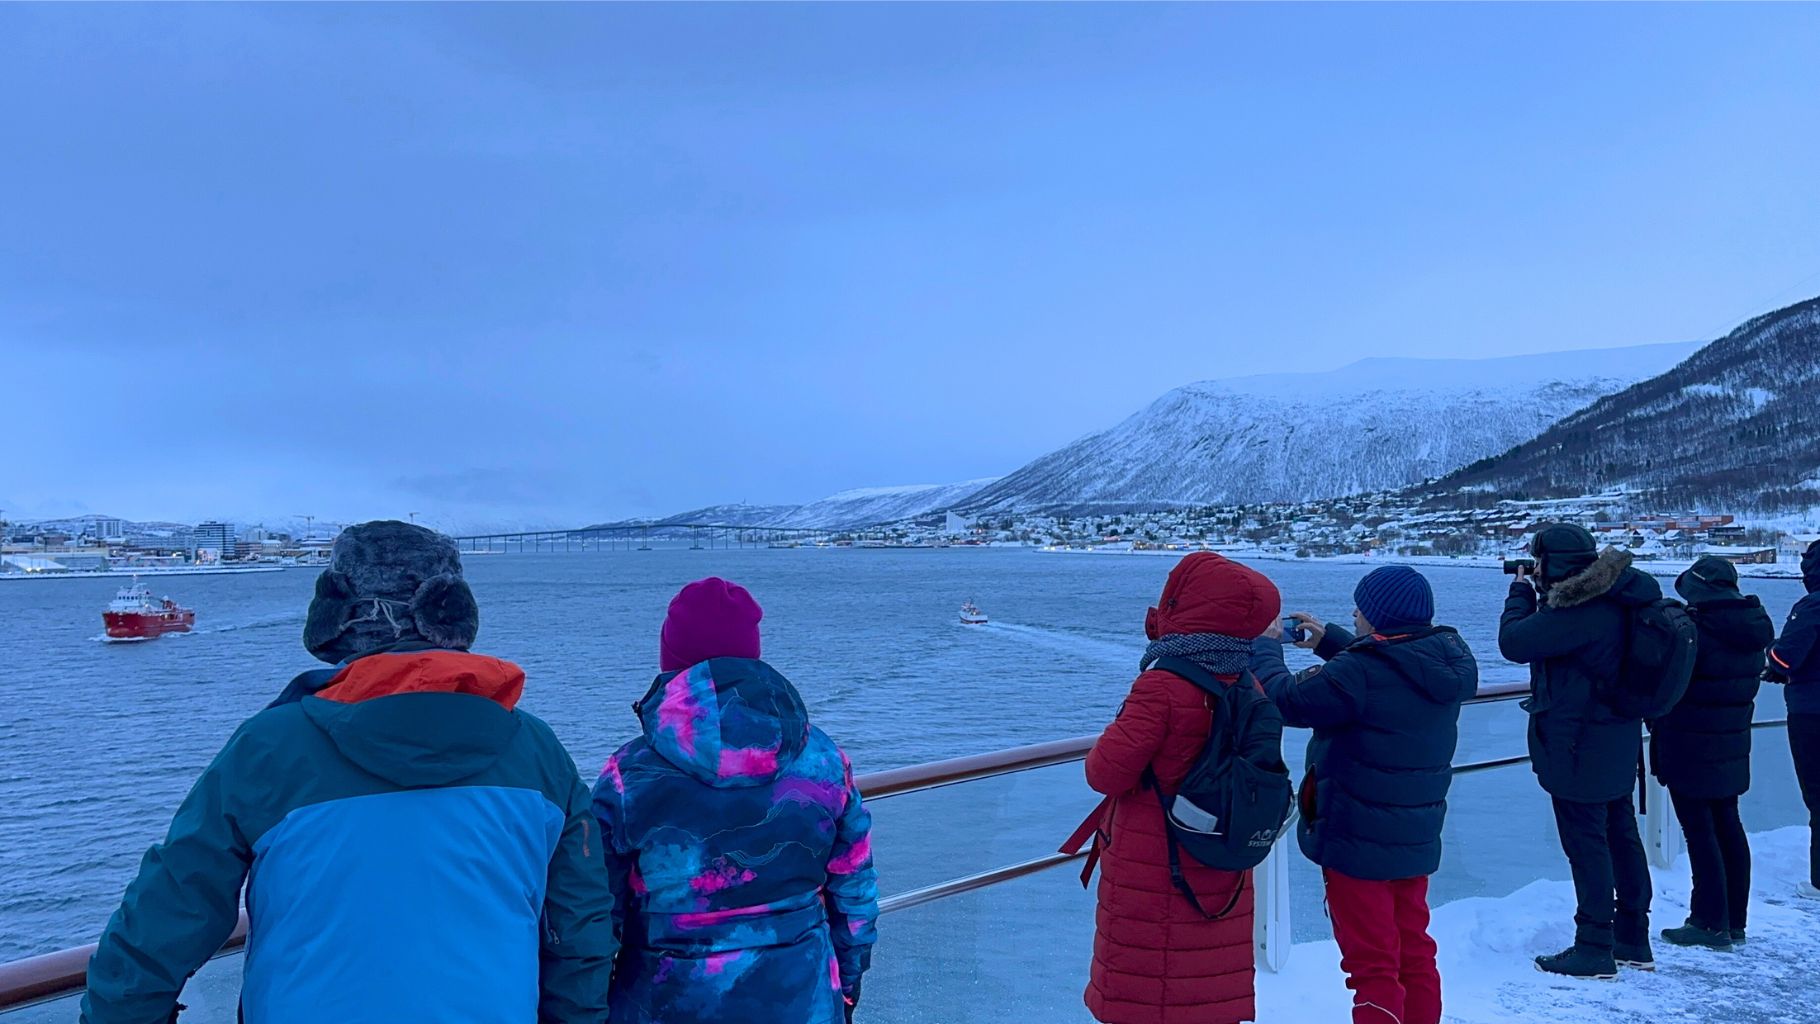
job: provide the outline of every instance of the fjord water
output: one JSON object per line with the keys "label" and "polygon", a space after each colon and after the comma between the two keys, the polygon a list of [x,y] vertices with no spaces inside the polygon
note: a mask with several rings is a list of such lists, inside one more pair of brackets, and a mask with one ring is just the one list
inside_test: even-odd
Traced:
{"label": "fjord water", "polygon": [[[630,708],[655,675],[658,631],[668,598],[684,581],[716,573],[747,584],[765,607],[765,655],[801,688],[815,721],[845,745],[860,772],[1095,732],[1117,711],[1143,650],[1142,619],[1174,559],[1050,554],[1024,550],[659,550],[644,552],[469,556],[467,570],[483,611],[479,650],[521,663],[530,677],[522,706],[551,722],[591,783],[605,757],[637,730]],[[93,941],[147,846],[158,839],[190,783],[239,723],[262,708],[295,673],[315,666],[298,640],[315,574],[295,569],[275,574],[162,579],[154,589],[198,610],[197,633],[129,646],[99,643],[101,610],[120,580],[0,582],[0,654],[8,668],[0,741],[0,960]],[[875,809],[881,888],[887,893],[1052,852],[1094,803],[1075,766],[880,802]],[[1513,807],[1540,807],[1532,776],[1522,767],[1463,779],[1455,790],[1440,898],[1509,892],[1539,877],[1566,877],[1553,837],[1532,814],[1514,831]],[[1090,902],[1067,869],[1007,887],[1005,899],[970,896],[887,918],[879,954],[880,992],[905,971],[964,970],[1015,916],[1033,941],[1060,899],[1076,921],[1090,921]],[[1525,678],[1523,670],[1496,657],[1495,629],[1507,582],[1492,570],[1429,568],[1442,620],[1458,626],[1479,656],[1487,682]],[[1284,590],[1288,606],[1345,621],[1361,566],[1303,562],[1257,562]],[[1797,822],[1783,738],[1764,733],[1748,824],[1754,831]],[[1509,702],[1465,711],[1460,760],[1521,754],[1523,715]],[[1319,885],[1298,864],[1297,937],[1322,934]],[[1780,621],[1801,591],[1792,581],[1746,581]],[[958,625],[957,607],[973,597],[994,619],[985,629]],[[1780,694],[1766,686],[1758,717],[1781,716]],[[1291,762],[1299,762],[1304,733],[1289,740]],[[1061,955],[1086,961],[1073,937]]]}

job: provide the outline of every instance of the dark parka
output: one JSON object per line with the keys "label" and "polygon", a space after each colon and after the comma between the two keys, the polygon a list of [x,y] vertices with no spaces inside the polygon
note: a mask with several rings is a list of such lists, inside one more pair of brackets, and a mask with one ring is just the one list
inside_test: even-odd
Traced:
{"label": "dark parka", "polygon": [[1766,650],[1775,636],[1774,622],[1755,596],[1745,597],[1733,590],[1730,597],[1699,601],[1688,608],[1698,628],[1698,653],[1695,671],[1685,696],[1670,713],[1652,723],[1650,746],[1652,772],[1675,794],[1696,799],[1719,799],[1740,796],[1750,788],[1751,726]]}
{"label": "dark parka", "polygon": [[1286,667],[1280,642],[1263,638],[1254,643],[1252,669],[1291,726],[1313,729],[1300,799],[1299,841],[1304,854],[1318,865],[1361,880],[1388,881],[1431,875],[1439,868],[1444,821],[1462,702],[1477,692],[1478,672],[1474,656],[1454,629],[1434,626],[1407,635],[1355,637],[1331,624],[1316,652],[1327,663],[1295,676]]}
{"label": "dark parka", "polygon": [[1793,715],[1820,715],[1820,542],[1816,542],[1807,551],[1801,563],[1807,594],[1793,608],[1778,639],[1769,654],[1771,678],[1788,683],[1785,696],[1789,713]]}
{"label": "dark parka", "polygon": [[1513,582],[1502,618],[1499,639],[1501,654],[1510,661],[1531,666],[1533,696],[1523,703],[1530,716],[1528,737],[1532,766],[1544,790],[1556,798],[1577,803],[1608,803],[1626,798],[1635,784],[1641,751],[1641,719],[1618,716],[1599,695],[1601,686],[1614,681],[1620,669],[1631,612],[1663,597],[1657,581],[1632,567],[1630,553],[1608,548],[1587,568],[1552,585],[1541,602],[1535,587],[1523,580]]}

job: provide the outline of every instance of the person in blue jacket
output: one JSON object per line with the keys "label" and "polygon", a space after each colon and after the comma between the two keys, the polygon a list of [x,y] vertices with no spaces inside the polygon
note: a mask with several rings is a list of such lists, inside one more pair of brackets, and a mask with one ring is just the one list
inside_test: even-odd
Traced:
{"label": "person in blue jacket", "polygon": [[1313,729],[1301,791],[1298,836],[1303,853],[1323,869],[1330,913],[1359,1024],[1396,1020],[1408,1024],[1439,1024],[1443,1014],[1435,943],[1428,935],[1427,881],[1440,865],[1443,827],[1462,703],[1477,692],[1478,670],[1472,653],[1454,628],[1433,625],[1434,601],[1429,582],[1413,568],[1387,565],[1368,574],[1355,589],[1354,633],[1297,612],[1307,637],[1300,642],[1325,662],[1296,676],[1285,666],[1280,623],[1253,645],[1251,668],[1290,726]]}
{"label": "person in blue jacket", "polygon": [[249,923],[240,1008],[247,1024],[543,1021],[588,1024],[605,1022],[615,941],[612,887],[595,821],[573,760],[542,721],[516,707],[526,676],[513,664],[468,652],[478,629],[478,611],[453,540],[399,521],[349,527],[334,543],[330,568],[319,577],[303,633],[307,650],[336,667],[242,724],[194,785],[162,842],[150,849],[93,954],[80,1018],[86,1024],[162,1024],[173,1018],[185,980],[223,946],[237,922],[243,885]]}
{"label": "person in blue jacket", "polygon": [[1511,586],[1500,624],[1499,647],[1506,660],[1530,666],[1532,694],[1522,705],[1529,715],[1528,742],[1533,771],[1552,800],[1558,830],[1576,888],[1576,944],[1559,954],[1538,957],[1535,964],[1545,972],[1580,978],[1615,979],[1619,968],[1654,970],[1648,917],[1654,890],[1632,800],[1642,754],[1642,722],[1614,712],[1602,695],[1618,677],[1629,636],[1629,615],[1663,596],[1658,582],[1632,567],[1632,555],[1610,547],[1601,552],[1592,534],[1576,524],[1551,524],[1539,530],[1532,543],[1536,573],[1519,572]]}
{"label": "person in blue jacket", "polygon": [[611,1017],[613,1024],[838,1024],[851,1021],[876,938],[877,888],[871,854],[870,821],[843,750],[809,721],[801,696],[784,676],[760,659],[760,610],[745,588],[711,577],[686,586],[672,602],[660,637],[660,675],[634,709],[643,732],[610,757],[594,790],[593,804],[621,895],[624,941],[616,968]]}
{"label": "person in blue jacket", "polygon": [[1807,594],[1793,607],[1779,638],[1770,650],[1766,679],[1786,685],[1789,742],[1801,792],[1810,814],[1810,879],[1798,887],[1798,896],[1820,901],[1820,541],[1815,542],[1806,550],[1801,563]]}

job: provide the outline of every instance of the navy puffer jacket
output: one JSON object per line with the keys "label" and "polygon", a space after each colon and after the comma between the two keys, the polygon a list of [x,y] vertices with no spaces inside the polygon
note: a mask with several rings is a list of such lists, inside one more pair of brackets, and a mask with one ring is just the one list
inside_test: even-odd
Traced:
{"label": "navy puffer jacket", "polygon": [[1688,609],[1698,628],[1698,661],[1686,695],[1670,713],[1652,723],[1650,746],[1652,771],[1673,793],[1697,799],[1721,799],[1743,795],[1750,787],[1751,726],[1766,650],[1775,637],[1774,623],[1756,596],[1695,603]]}
{"label": "navy puffer jacket", "polygon": [[1288,672],[1279,642],[1261,638],[1253,647],[1252,669],[1291,726],[1313,729],[1302,787],[1299,838],[1303,853],[1318,865],[1361,880],[1388,881],[1431,875],[1439,868],[1445,814],[1462,703],[1477,692],[1478,671],[1475,659],[1458,633],[1449,627],[1430,627],[1409,635],[1355,638],[1332,624],[1316,652],[1327,663],[1296,676]]}
{"label": "navy puffer jacket", "polygon": [[1501,622],[1499,644],[1505,659],[1530,666],[1533,694],[1523,705],[1529,713],[1529,747],[1532,765],[1544,790],[1556,798],[1575,803],[1606,803],[1624,799],[1636,784],[1642,740],[1642,720],[1618,716],[1601,697],[1601,685],[1613,682],[1618,675],[1628,635],[1630,612],[1663,597],[1657,581],[1631,567],[1630,553],[1608,548],[1590,567],[1551,586],[1544,603],[1529,582],[1513,581]]}
{"label": "navy puffer jacket", "polygon": [[1801,563],[1808,594],[1799,601],[1789,615],[1782,633],[1769,654],[1770,678],[1787,683],[1786,700],[1790,715],[1820,715],[1820,542],[1815,542],[1807,551]]}

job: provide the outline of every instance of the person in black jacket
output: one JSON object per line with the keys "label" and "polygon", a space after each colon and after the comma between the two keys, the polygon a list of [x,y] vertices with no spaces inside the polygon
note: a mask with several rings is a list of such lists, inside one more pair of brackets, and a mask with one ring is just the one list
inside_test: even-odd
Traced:
{"label": "person in black jacket", "polygon": [[1789,743],[1802,796],[1810,814],[1810,880],[1799,885],[1797,896],[1820,901],[1820,540],[1809,546],[1801,562],[1807,594],[1792,609],[1781,635],[1770,651],[1766,679],[1786,686]]}
{"label": "person in black jacket", "polygon": [[1750,850],[1738,808],[1739,797],[1750,788],[1751,725],[1767,649],[1775,637],[1774,623],[1757,598],[1740,594],[1737,569],[1726,559],[1708,555],[1695,563],[1675,584],[1698,628],[1697,664],[1686,694],[1670,713],[1651,723],[1650,749],[1652,770],[1668,790],[1686,837],[1693,881],[1690,915],[1684,927],[1664,930],[1661,937],[1672,944],[1727,950],[1744,941],[1750,888]]}
{"label": "person in black jacket", "polygon": [[1461,704],[1477,692],[1478,670],[1472,653],[1454,628],[1432,625],[1434,600],[1428,581],[1409,567],[1389,566],[1370,572],[1355,590],[1357,637],[1336,625],[1323,626],[1305,612],[1296,615],[1308,634],[1302,643],[1326,663],[1293,676],[1285,665],[1279,624],[1253,645],[1252,670],[1290,726],[1313,728],[1301,794],[1300,845],[1306,857],[1323,868],[1330,914],[1349,986],[1355,992],[1354,1021],[1441,1024],[1442,1006],[1435,943],[1428,934],[1427,878],[1438,870]]}
{"label": "person in black jacket", "polygon": [[1653,887],[1631,797],[1641,757],[1641,721],[1614,713],[1600,693],[1617,679],[1626,645],[1631,611],[1662,598],[1656,581],[1632,567],[1630,554],[1610,547],[1600,554],[1592,534],[1577,525],[1558,524],[1542,527],[1531,546],[1537,562],[1535,580],[1521,572],[1512,584],[1500,625],[1499,648],[1507,660],[1531,666],[1533,695],[1522,704],[1529,714],[1529,746],[1533,769],[1553,801],[1559,834],[1576,885],[1576,944],[1559,954],[1536,958],[1538,969],[1567,976],[1610,979],[1621,966],[1654,970],[1647,925]]}

